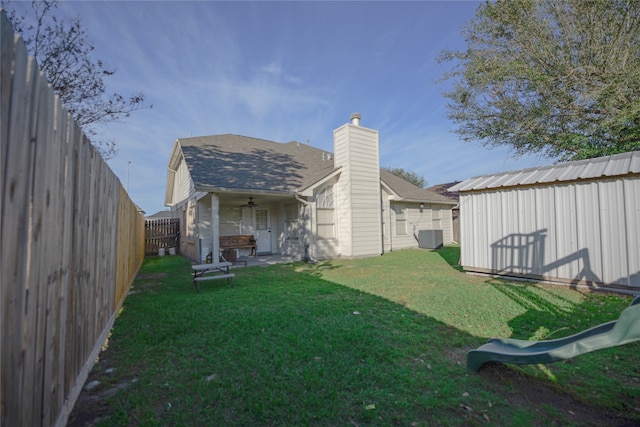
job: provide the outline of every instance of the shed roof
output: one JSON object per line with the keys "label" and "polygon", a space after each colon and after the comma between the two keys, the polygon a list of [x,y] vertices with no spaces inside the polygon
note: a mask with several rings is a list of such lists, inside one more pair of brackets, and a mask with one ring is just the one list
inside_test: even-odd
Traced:
{"label": "shed roof", "polygon": [[449,191],[468,191],[536,184],[593,179],[640,173],[640,151],[634,151],[620,154],[542,167],[525,169],[475,177],[464,181],[450,188]]}

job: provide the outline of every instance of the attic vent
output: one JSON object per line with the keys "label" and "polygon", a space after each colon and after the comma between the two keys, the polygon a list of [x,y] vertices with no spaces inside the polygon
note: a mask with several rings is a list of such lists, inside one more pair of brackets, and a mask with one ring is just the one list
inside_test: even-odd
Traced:
{"label": "attic vent", "polygon": [[352,113],[350,117],[351,123],[356,126],[359,126],[360,124],[361,114],[359,113]]}

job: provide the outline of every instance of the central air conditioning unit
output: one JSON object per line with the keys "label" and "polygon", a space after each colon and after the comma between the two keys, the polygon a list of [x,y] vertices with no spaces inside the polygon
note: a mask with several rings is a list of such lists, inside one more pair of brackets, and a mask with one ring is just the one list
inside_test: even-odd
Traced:
{"label": "central air conditioning unit", "polygon": [[418,234],[418,238],[419,248],[431,249],[435,249],[439,248],[443,246],[443,230],[419,230]]}

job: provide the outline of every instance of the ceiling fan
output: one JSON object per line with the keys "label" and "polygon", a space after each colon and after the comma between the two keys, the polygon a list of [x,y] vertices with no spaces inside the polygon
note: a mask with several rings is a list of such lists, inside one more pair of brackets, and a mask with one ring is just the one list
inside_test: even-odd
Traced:
{"label": "ceiling fan", "polygon": [[243,205],[238,206],[238,207],[245,208],[252,208],[257,207],[257,204],[253,201],[253,197],[249,197],[249,202]]}

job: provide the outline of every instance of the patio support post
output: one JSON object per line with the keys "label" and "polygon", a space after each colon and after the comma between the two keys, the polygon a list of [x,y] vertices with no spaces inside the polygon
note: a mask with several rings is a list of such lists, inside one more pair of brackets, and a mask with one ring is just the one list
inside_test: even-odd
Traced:
{"label": "patio support post", "polygon": [[315,248],[315,241],[313,241],[315,234],[312,229],[313,225],[313,214],[312,207],[315,208],[315,203],[310,202],[302,198],[297,194],[295,196],[296,200],[302,204],[303,217],[303,249],[305,244],[309,244],[309,251],[307,255],[310,257],[313,252]]}
{"label": "patio support post", "polygon": [[220,209],[219,198],[217,194],[211,192],[211,220],[212,252],[212,261],[217,263],[220,252],[219,241],[220,234],[219,230],[220,218]]}

